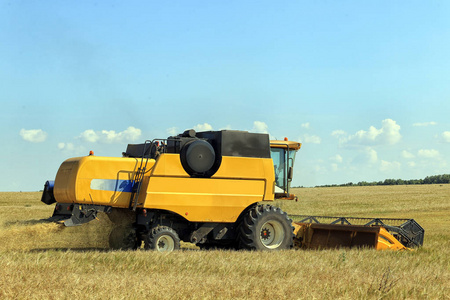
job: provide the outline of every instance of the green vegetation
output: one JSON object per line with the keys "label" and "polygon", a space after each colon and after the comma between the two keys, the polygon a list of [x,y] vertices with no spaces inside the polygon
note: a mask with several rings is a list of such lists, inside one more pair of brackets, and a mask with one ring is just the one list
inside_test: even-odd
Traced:
{"label": "green vegetation", "polygon": [[450,185],[405,185],[341,188],[312,188],[292,189],[299,197],[299,201],[281,201],[274,203],[292,214],[414,218],[425,228],[425,246],[413,252],[376,251],[372,249],[300,250],[273,252],[227,251],[202,251],[188,244],[183,244],[183,250],[167,254],[143,251],[110,251],[106,249],[108,228],[108,220],[100,215],[100,220],[78,227],[67,228],[59,225],[40,221],[52,214],[53,206],[46,206],[40,202],[40,193],[0,193],[0,299],[71,299],[78,298],[101,299],[331,299],[446,299],[450,293],[450,233],[447,228],[450,223]]}
{"label": "green vegetation", "polygon": [[332,187],[341,186],[339,187],[346,186],[370,186],[401,185],[406,185],[429,184],[446,184],[450,183],[450,174],[445,174],[441,175],[428,176],[423,179],[412,179],[408,180],[396,179],[386,179],[383,181],[377,181],[371,182],[363,181],[356,183],[351,182],[343,184],[339,184],[316,186],[317,187]]}

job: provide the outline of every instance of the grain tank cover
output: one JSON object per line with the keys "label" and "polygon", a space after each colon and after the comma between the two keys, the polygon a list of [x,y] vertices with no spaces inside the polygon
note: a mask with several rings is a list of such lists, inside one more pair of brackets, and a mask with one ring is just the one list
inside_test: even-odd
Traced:
{"label": "grain tank cover", "polygon": [[222,162],[222,157],[226,156],[260,158],[271,158],[270,153],[270,142],[268,134],[250,133],[246,131],[237,131],[231,130],[196,132],[193,130],[187,130],[181,135],[169,137],[167,143],[166,153],[179,153],[181,162],[184,169],[191,177],[197,177],[208,178],[215,174]]}
{"label": "grain tank cover", "polygon": [[214,131],[200,132],[196,133],[196,137],[199,138],[208,140],[212,145],[216,152],[220,156],[232,156],[245,157],[266,158],[270,158],[270,142],[268,134],[252,133],[245,131],[224,130],[220,131]]}

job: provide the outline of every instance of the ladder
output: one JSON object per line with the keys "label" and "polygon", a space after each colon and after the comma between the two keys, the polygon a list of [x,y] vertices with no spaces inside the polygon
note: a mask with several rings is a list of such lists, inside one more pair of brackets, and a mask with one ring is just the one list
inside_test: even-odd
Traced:
{"label": "ladder", "polygon": [[[143,203],[138,203],[139,196],[144,176],[147,169],[148,160],[149,160],[151,152],[151,149],[153,145],[153,141],[147,140],[146,140],[144,144],[143,151],[140,162],[140,164],[134,176],[134,178],[132,182],[132,191],[130,200],[129,209],[133,211],[136,211],[137,206]],[[147,149],[147,145],[149,145],[149,152],[147,156],[145,154]],[[144,162],[145,159],[145,164]]]}

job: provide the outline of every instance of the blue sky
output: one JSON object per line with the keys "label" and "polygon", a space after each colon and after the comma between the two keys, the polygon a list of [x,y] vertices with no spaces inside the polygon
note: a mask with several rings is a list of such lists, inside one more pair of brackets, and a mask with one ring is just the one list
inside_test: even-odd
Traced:
{"label": "blue sky", "polygon": [[32,191],[42,189],[44,182],[55,177],[59,165],[69,157],[87,155],[90,149],[100,156],[120,156],[128,143],[139,143],[147,139],[162,138],[192,128],[199,130],[235,129],[269,133],[273,138],[301,141],[303,145],[297,156],[293,185],[311,186],[327,184],[382,180],[389,178],[413,179],[450,172],[450,1],[105,1],[0,1],[0,47],[1,155],[0,191]]}

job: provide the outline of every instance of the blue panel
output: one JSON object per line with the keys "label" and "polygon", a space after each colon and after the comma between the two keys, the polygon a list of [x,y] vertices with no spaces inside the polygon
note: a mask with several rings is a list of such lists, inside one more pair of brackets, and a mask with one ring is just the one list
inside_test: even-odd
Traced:
{"label": "blue panel", "polygon": [[54,181],[48,180],[47,182],[46,180],[45,187],[45,188],[49,190],[53,190],[54,186]]}
{"label": "blue panel", "polygon": [[93,179],[91,182],[90,187],[91,189],[96,190],[112,191],[119,192],[132,192],[133,186],[133,181],[131,180],[125,180],[105,179]]}

